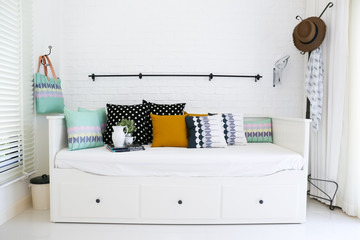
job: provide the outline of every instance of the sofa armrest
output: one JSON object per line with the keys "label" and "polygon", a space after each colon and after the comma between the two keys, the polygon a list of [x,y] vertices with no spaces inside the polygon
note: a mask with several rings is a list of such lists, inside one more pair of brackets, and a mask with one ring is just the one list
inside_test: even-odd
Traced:
{"label": "sofa armrest", "polygon": [[304,169],[307,169],[308,160],[309,156],[309,148],[310,130],[310,126],[311,120],[307,119],[284,118],[272,117],[272,124],[273,138],[274,144],[281,146],[296,152],[302,155],[304,159],[305,164]]}
{"label": "sofa armrest", "polygon": [[67,147],[67,134],[65,121],[65,117],[62,115],[59,115],[55,116],[47,116],[47,118],[49,122],[49,161],[50,175],[55,166],[55,158],[57,153],[62,149],[66,147]]}

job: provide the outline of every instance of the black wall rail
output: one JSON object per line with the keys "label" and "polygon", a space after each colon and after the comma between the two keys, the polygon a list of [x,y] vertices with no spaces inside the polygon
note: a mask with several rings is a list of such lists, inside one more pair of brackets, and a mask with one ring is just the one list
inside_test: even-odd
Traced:
{"label": "black wall rail", "polygon": [[214,77],[221,77],[240,78],[254,78],[256,83],[258,81],[263,77],[259,74],[255,75],[234,75],[214,74],[213,73],[207,74],[141,74],[143,73],[135,74],[130,74],[110,75],[96,74],[92,73],[94,74],[88,75],[89,78],[90,76],[94,82],[96,77],[139,77],[137,78],[141,79],[144,77],[208,77],[210,82]]}

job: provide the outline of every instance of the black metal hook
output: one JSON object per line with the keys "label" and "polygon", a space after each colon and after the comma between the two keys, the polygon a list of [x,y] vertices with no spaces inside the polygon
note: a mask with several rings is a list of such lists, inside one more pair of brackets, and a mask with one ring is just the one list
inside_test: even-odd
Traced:
{"label": "black metal hook", "polygon": [[209,75],[209,80],[210,82],[213,78],[213,74],[211,72]]}
{"label": "black metal hook", "polygon": [[259,81],[261,77],[262,78],[263,77],[258,74],[256,75],[255,76],[255,82]]}
{"label": "black metal hook", "polygon": [[48,46],[49,50],[49,53],[45,55],[48,56],[51,54],[52,46],[50,46],[52,45]]}
{"label": "black metal hook", "polygon": [[321,18],[323,14],[324,14],[327,9],[333,7],[334,3],[333,5],[333,2],[329,2],[320,15],[319,18]]}
{"label": "black metal hook", "polygon": [[[49,56],[51,54],[52,46],[50,45],[48,47],[49,49],[49,53],[44,55],[45,56]],[[41,64],[45,66],[45,65],[41,59]],[[49,64],[46,64],[46,66],[49,66]]]}
{"label": "black metal hook", "polygon": [[300,21],[304,20],[300,17],[302,16],[297,15],[296,18],[298,20],[302,20]]}

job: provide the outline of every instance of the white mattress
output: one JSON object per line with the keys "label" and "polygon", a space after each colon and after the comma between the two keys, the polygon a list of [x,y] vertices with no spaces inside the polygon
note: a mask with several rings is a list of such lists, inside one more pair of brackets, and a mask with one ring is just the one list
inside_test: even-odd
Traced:
{"label": "white mattress", "polygon": [[263,176],[268,175],[285,170],[301,170],[303,166],[303,159],[301,155],[292,151],[270,143],[255,143],[244,146],[230,146],[226,148],[206,148],[202,149],[170,148],[166,147],[152,148],[149,146],[145,146],[146,150],[133,152],[113,153],[109,151],[104,147],[73,151],[66,149],[62,149],[56,156],[55,164],[57,168],[72,168],[95,174],[113,176],[217,176]]}

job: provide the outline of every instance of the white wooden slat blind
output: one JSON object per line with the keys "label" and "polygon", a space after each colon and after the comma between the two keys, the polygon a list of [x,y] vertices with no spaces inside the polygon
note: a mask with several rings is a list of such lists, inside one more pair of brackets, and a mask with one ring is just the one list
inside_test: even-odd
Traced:
{"label": "white wooden slat blind", "polygon": [[0,186],[27,176],[35,171],[34,138],[33,76],[32,51],[32,30],[31,1],[21,0],[0,0]]}
{"label": "white wooden slat blind", "polygon": [[22,68],[22,98],[23,105],[22,114],[23,126],[24,148],[24,171],[27,173],[32,173],[36,169],[35,160],[35,141],[34,118],[34,113],[33,72],[33,62],[32,35],[33,31],[32,26],[32,1],[26,0],[22,0]]}

